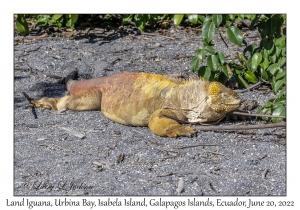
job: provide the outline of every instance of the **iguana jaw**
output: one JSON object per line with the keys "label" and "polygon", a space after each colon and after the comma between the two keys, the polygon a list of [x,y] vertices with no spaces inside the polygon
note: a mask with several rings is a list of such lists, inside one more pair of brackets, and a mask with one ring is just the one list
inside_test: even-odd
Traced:
{"label": "iguana jaw", "polygon": [[215,97],[209,96],[206,102],[212,110],[218,113],[227,113],[235,110],[238,109],[241,103],[242,102],[240,98],[234,96],[234,97],[225,98],[219,97]]}

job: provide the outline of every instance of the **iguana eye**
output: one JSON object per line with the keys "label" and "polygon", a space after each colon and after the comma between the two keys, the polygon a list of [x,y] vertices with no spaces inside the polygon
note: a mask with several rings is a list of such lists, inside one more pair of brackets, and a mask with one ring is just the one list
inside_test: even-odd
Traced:
{"label": "iguana eye", "polygon": [[221,94],[222,98],[227,98],[228,96],[228,94],[227,93],[223,93]]}

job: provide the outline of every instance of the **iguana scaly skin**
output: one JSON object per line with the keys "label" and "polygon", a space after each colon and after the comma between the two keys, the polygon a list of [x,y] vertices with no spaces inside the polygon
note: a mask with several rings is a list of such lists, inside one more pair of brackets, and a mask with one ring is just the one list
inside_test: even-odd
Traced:
{"label": "iguana scaly skin", "polygon": [[67,109],[80,111],[87,110],[101,110],[106,117],[114,121],[125,125],[136,126],[148,126],[156,135],[172,137],[181,136],[190,136],[196,131],[193,127],[180,125],[184,123],[196,123],[205,125],[216,124],[229,112],[235,110],[240,106],[241,100],[235,92],[219,83],[206,81],[198,78],[186,79],[175,77],[156,74],[131,72],[118,74],[108,77],[96,78],[83,81],[68,80],[66,86],[71,95],[60,98],[43,98],[37,101],[30,99],[30,103],[38,107],[57,110],[63,110]]}

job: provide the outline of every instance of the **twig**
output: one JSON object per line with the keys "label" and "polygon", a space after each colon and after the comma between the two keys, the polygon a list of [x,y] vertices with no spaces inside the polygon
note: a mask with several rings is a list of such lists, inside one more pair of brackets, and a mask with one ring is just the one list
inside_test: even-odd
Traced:
{"label": "twig", "polygon": [[163,177],[170,176],[178,173],[175,172],[171,172],[166,174],[161,175],[157,175],[157,177]]}
{"label": "twig", "polygon": [[262,84],[262,82],[260,81],[254,85],[251,86],[251,87],[241,90],[233,90],[238,93],[246,92]]}
{"label": "twig", "polygon": [[14,67],[14,70],[26,71],[31,70],[27,67]]}
{"label": "twig", "polygon": [[141,32],[142,35],[154,36],[158,36],[171,39],[174,40],[176,40],[176,38],[166,36],[154,33],[151,33]]}
{"label": "twig", "polygon": [[[223,42],[226,46],[228,48],[229,50],[229,48],[222,35],[220,31],[220,29],[219,27],[219,31],[218,31],[221,38]],[[230,52],[233,54],[234,54],[232,51]]]}
{"label": "twig", "polygon": [[270,170],[269,169],[265,169],[263,173],[262,174],[262,178],[265,179],[267,174]]}
{"label": "twig", "polygon": [[219,146],[216,144],[209,144],[201,143],[203,144],[192,145],[180,147],[174,148],[175,149],[180,149],[191,148],[201,146]]}
{"label": "twig", "polygon": [[233,112],[232,113],[232,114],[239,115],[249,116],[262,117],[277,118],[286,118],[286,116],[279,116],[269,115],[255,114],[241,112],[235,111]]}
{"label": "twig", "polygon": [[58,79],[62,79],[64,77],[62,77],[55,75],[50,74],[46,74],[44,75],[50,78]]}
{"label": "twig", "polygon": [[36,51],[40,49],[42,45],[41,45],[35,49],[29,50],[25,50],[26,53]]}
{"label": "twig", "polygon": [[208,151],[204,151],[206,152],[214,154],[223,156],[228,157],[225,155],[220,153]]}
{"label": "twig", "polygon": [[226,46],[229,51],[230,51],[232,55],[240,61],[240,63],[243,63],[241,59],[239,58],[240,57],[236,55],[231,49],[230,47],[229,49],[229,47],[225,41],[220,31],[222,30],[219,28],[219,34],[222,40]]}
{"label": "twig", "polygon": [[262,129],[278,127],[286,127],[286,123],[284,122],[285,123],[281,122],[283,123],[268,124],[252,125],[246,125],[228,126],[207,126],[197,127],[197,131],[212,131],[229,130],[240,130],[257,129]]}

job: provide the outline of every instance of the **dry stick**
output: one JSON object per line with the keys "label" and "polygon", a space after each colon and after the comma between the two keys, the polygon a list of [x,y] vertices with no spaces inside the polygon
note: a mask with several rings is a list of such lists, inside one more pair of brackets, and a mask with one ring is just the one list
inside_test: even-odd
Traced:
{"label": "dry stick", "polygon": [[277,118],[286,118],[286,116],[278,116],[268,115],[254,114],[247,113],[235,111],[233,112],[232,113],[232,114],[239,115],[249,116],[262,117]]}
{"label": "dry stick", "polygon": [[40,46],[34,49],[30,50],[25,50],[26,53],[35,51],[39,50],[42,46],[41,44]]}
{"label": "dry stick", "polygon": [[62,79],[64,77],[62,77],[55,75],[50,74],[46,74],[44,75],[50,78],[58,79]]}
{"label": "dry stick", "polygon": [[235,92],[240,93],[249,91],[249,90],[254,88],[262,84],[262,82],[260,81],[254,85],[251,86],[251,87],[241,90],[234,90]]}
{"label": "dry stick", "polygon": [[173,37],[170,37],[158,34],[154,33],[151,33],[141,32],[142,35],[154,36],[158,36],[170,39],[175,40],[177,39]]}
{"label": "dry stick", "polygon": [[199,144],[186,146],[173,148],[174,149],[182,149],[195,147],[202,146],[219,146],[216,144],[211,144],[201,143],[203,144]]}
{"label": "dry stick", "polygon": [[286,123],[276,123],[274,124],[269,124],[251,125],[246,125],[228,126],[210,126],[196,127],[197,129],[197,131],[212,131],[229,130],[240,130],[257,129],[262,129],[278,127],[286,127]]}

